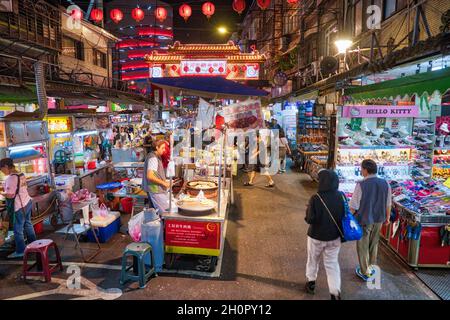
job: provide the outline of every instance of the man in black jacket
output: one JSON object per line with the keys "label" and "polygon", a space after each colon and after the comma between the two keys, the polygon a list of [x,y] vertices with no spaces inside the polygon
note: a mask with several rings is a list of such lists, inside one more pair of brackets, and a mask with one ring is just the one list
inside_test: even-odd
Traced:
{"label": "man in black jacket", "polygon": [[342,227],[342,219],[345,213],[344,201],[343,194],[338,191],[339,181],[337,174],[331,170],[321,170],[318,175],[319,179],[319,184],[318,193],[311,197],[307,210],[305,220],[309,225],[307,246],[308,254],[306,270],[306,276],[307,280],[306,289],[308,293],[314,294],[315,284],[318,272],[320,256],[323,254],[324,264],[327,276],[329,289],[332,300],[340,300],[341,281],[338,257],[341,244],[341,238],[343,238]]}

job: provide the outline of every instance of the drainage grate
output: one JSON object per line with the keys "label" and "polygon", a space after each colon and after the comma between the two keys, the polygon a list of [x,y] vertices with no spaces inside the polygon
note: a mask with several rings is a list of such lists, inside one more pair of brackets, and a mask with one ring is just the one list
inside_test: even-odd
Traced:
{"label": "drainage grate", "polygon": [[444,300],[450,300],[450,270],[439,270],[421,270],[415,271],[415,274],[437,295]]}

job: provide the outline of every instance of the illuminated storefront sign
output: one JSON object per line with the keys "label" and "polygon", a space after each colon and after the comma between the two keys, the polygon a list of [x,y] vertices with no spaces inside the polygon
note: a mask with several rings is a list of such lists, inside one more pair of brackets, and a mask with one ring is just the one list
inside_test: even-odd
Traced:
{"label": "illuminated storefront sign", "polygon": [[71,132],[72,130],[72,118],[70,117],[52,117],[47,119],[48,125],[48,132],[52,134],[57,133],[62,133]]}
{"label": "illuminated storefront sign", "polygon": [[186,75],[226,75],[227,65],[226,61],[212,60],[188,60],[186,61],[181,61],[181,75],[185,76]]}

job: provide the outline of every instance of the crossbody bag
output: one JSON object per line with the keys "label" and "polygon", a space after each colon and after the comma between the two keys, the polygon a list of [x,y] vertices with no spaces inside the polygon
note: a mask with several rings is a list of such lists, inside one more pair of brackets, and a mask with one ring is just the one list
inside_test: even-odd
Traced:
{"label": "crossbody bag", "polygon": [[343,242],[345,241],[345,237],[344,234],[336,221],[328,207],[325,203],[321,196],[318,193],[316,194],[322,203],[329,215],[333,221],[339,232],[341,237],[341,241]]}

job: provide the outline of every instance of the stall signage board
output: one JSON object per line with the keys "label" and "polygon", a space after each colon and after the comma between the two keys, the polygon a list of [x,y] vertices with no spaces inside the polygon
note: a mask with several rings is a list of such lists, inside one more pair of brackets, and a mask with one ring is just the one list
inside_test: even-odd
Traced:
{"label": "stall signage board", "polygon": [[72,130],[72,118],[70,117],[51,117],[47,119],[48,125],[48,132],[52,134],[59,133],[64,133],[71,132]]}
{"label": "stall signage board", "polygon": [[170,219],[165,221],[165,249],[167,253],[189,254],[213,256],[220,256],[220,246],[221,224],[218,222],[174,220]]}
{"label": "stall signage board", "polygon": [[249,100],[244,101],[224,107],[223,106],[222,113],[226,124],[228,124],[229,128],[237,130],[242,129],[244,130],[249,129],[259,129],[263,128],[263,118],[262,113],[261,104],[260,100],[253,100],[249,99]]}
{"label": "stall signage board", "polygon": [[110,119],[112,124],[118,124],[127,123],[128,121],[128,115],[117,115],[115,116],[111,116]]}
{"label": "stall signage board", "polygon": [[414,105],[408,106],[400,106],[378,105],[355,105],[353,106],[343,106],[342,117],[347,118],[390,118],[388,117],[397,118],[413,118],[419,116],[419,110],[418,106]]}
{"label": "stall signage board", "polygon": [[108,116],[106,115],[104,116],[100,116],[96,117],[96,127],[99,129],[107,129],[111,127],[111,124]]}
{"label": "stall signage board", "polygon": [[142,114],[130,114],[129,117],[129,122],[134,123],[138,123],[142,122]]}
{"label": "stall signage board", "polygon": [[222,75],[226,75],[227,65],[226,61],[218,60],[186,60],[181,62],[180,67],[182,77],[184,75],[191,75],[215,75],[213,76]]}

